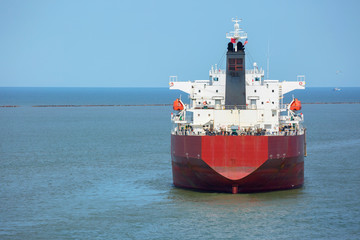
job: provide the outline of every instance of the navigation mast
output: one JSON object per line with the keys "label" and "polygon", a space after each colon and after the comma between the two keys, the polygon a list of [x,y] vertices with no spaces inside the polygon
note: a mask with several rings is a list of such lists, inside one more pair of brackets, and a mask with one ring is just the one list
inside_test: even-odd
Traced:
{"label": "navigation mast", "polygon": [[[234,22],[234,31],[232,31],[228,33],[226,33],[226,38],[230,39],[232,43],[236,43],[240,40],[243,39],[247,39],[247,33],[241,28],[240,27],[239,22],[243,21],[241,20],[243,19],[239,19],[236,17],[237,18],[232,18],[232,22]],[[235,44],[235,51],[237,51],[236,46]]]}

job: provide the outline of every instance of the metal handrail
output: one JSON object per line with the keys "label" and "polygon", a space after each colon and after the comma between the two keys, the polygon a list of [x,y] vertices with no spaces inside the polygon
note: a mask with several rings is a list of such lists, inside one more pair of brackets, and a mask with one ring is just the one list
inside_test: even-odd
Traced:
{"label": "metal handrail", "polygon": [[229,135],[236,136],[290,136],[303,135],[305,131],[304,132],[304,128],[299,130],[287,130],[279,132],[258,132],[254,131],[246,132],[242,131],[230,132],[196,132],[188,130],[182,130],[172,131],[172,134],[174,135],[197,136],[195,135],[202,136],[217,136],[215,135],[222,136],[231,136]]}

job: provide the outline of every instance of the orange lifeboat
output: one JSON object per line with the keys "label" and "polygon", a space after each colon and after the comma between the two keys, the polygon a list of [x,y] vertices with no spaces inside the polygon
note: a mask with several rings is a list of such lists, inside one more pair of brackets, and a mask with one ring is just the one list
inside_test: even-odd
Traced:
{"label": "orange lifeboat", "polygon": [[182,104],[181,100],[177,99],[173,102],[173,109],[176,111],[181,111],[184,109],[183,102]]}
{"label": "orange lifeboat", "polygon": [[299,100],[295,98],[292,102],[290,106],[290,110],[295,111],[301,110],[301,101],[299,101]]}

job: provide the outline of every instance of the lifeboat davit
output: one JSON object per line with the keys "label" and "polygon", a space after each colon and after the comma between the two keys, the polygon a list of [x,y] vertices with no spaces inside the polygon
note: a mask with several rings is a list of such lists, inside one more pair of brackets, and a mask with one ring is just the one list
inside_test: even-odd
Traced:
{"label": "lifeboat davit", "polygon": [[173,103],[173,109],[176,111],[182,111],[184,108],[184,106],[182,102],[180,101],[182,100],[176,99]]}
{"label": "lifeboat davit", "polygon": [[301,110],[301,101],[299,101],[299,100],[295,98],[292,102],[290,106],[290,110],[295,111]]}

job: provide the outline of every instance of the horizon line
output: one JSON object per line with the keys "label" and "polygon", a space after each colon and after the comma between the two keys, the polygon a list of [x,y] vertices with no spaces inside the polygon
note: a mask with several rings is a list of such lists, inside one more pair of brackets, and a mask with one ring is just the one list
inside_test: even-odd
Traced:
{"label": "horizon line", "polygon": [[[0,88],[169,88],[165,86],[154,86],[156,87],[150,86],[0,86]],[[359,86],[309,86],[304,89],[309,88],[352,88],[357,87],[355,88],[360,88],[360,84]]]}

